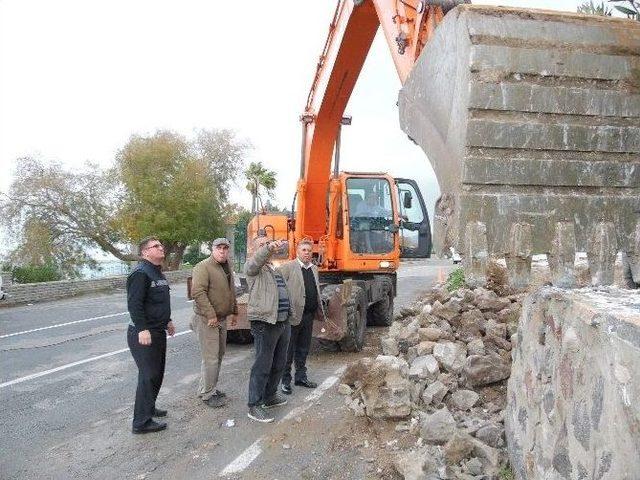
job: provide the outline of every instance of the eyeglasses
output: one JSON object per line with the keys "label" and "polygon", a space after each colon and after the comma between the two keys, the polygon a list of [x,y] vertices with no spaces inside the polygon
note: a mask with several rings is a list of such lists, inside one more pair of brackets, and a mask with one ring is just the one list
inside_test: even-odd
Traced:
{"label": "eyeglasses", "polygon": [[164,249],[163,245],[161,244],[154,244],[156,245],[151,245],[145,248],[145,249],[158,248]]}

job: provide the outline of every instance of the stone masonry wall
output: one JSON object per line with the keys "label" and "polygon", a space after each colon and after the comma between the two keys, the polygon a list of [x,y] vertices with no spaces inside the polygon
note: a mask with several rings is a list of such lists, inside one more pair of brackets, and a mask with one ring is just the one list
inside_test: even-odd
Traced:
{"label": "stone masonry wall", "polygon": [[517,334],[511,338],[514,342],[512,374],[509,381],[505,423],[510,460],[514,472],[519,480],[548,479],[604,479],[619,480],[640,478],[640,404],[637,400],[640,394],[640,292],[610,288],[569,290],[547,287],[534,292],[525,300]]}
{"label": "stone masonry wall", "polygon": [[[7,299],[0,301],[0,306],[6,306],[24,303],[31,303],[68,297],[83,294],[119,288],[123,290],[126,286],[126,276],[113,276],[96,279],[82,280],[68,280],[27,284],[3,284],[3,289],[7,294]],[[164,273],[171,284],[177,284],[186,282],[187,277],[191,275],[191,269],[183,269],[185,270],[169,271]]]}

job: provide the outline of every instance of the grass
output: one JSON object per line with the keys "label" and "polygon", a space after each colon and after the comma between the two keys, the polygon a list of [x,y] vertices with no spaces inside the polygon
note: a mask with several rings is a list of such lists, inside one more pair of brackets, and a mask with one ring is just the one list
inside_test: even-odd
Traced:
{"label": "grass", "polygon": [[502,466],[498,472],[498,478],[501,480],[515,480],[515,476],[510,466],[506,465]]}
{"label": "grass", "polygon": [[450,292],[457,290],[465,285],[465,279],[464,272],[463,268],[457,268],[456,270],[452,271],[449,275],[447,279],[446,286],[447,290]]}

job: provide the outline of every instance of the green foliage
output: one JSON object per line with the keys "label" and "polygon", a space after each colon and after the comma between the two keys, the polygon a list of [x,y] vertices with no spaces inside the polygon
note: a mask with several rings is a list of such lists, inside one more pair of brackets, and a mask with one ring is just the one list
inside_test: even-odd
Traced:
{"label": "green foliage", "polygon": [[578,13],[594,15],[605,16],[611,16],[611,10],[602,2],[599,4],[594,4],[593,0],[589,0],[584,2],[576,8]]}
{"label": "green foliage", "polygon": [[272,196],[277,183],[275,171],[265,168],[262,162],[252,162],[245,171],[244,174],[248,181],[246,187],[246,189],[252,194],[252,207],[251,211],[254,213],[259,211],[260,193],[261,188],[264,188],[268,196]]}
{"label": "green foliage", "polygon": [[234,255],[237,260],[246,259],[247,243],[247,226],[253,215],[249,210],[243,210],[237,214],[236,221],[234,227],[235,244],[234,245]]}
{"label": "green foliage", "polygon": [[[636,0],[609,0],[609,3],[615,3],[614,8],[625,15],[629,18],[639,20],[640,22],[640,1]],[[624,5],[617,5],[622,4]]]}
{"label": "green foliage", "polygon": [[446,286],[447,290],[450,292],[457,290],[465,285],[465,279],[464,272],[463,268],[457,268],[450,273],[447,279]]}
{"label": "green foliage", "polygon": [[192,266],[209,257],[209,255],[200,252],[200,245],[194,245],[188,247],[185,252],[182,259],[184,263]]}
{"label": "green foliage", "polygon": [[24,284],[27,283],[36,283],[60,280],[62,276],[55,266],[49,264],[47,265],[29,265],[22,267],[14,267],[12,272],[13,278],[15,282]]}
{"label": "green foliage", "polygon": [[498,472],[498,476],[499,480],[515,480],[515,475],[511,468],[507,465],[503,465]]}

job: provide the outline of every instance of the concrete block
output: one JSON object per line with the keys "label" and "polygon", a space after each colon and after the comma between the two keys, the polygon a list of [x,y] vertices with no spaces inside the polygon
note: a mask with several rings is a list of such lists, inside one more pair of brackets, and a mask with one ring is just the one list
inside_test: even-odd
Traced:
{"label": "concrete block", "polygon": [[564,288],[570,288],[574,287],[576,282],[575,273],[575,261],[576,245],[574,224],[571,222],[558,222],[556,226],[555,236],[553,241],[551,252],[548,253],[548,261],[553,285]]}
{"label": "concrete block", "polygon": [[465,274],[465,280],[467,284],[472,287],[483,286],[486,284],[486,275],[488,256],[486,225],[481,222],[471,222],[466,225],[465,246],[463,258]]}
{"label": "concrete block", "polygon": [[617,253],[617,244],[614,224],[611,222],[600,222],[595,225],[591,236],[587,253],[588,260],[592,281],[592,285],[609,285],[613,284],[614,276],[614,266]]}
{"label": "concrete block", "polygon": [[513,288],[522,289],[529,285],[531,277],[532,245],[532,225],[525,223],[512,223],[510,231],[510,237],[511,241],[509,250],[505,254],[509,283]]}

